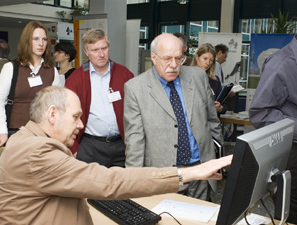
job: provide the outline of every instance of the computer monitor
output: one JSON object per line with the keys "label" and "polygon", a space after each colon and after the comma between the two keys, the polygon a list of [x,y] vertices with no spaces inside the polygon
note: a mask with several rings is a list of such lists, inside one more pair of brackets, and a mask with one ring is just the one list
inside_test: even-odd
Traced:
{"label": "computer monitor", "polygon": [[235,224],[241,220],[247,213],[252,211],[258,206],[260,201],[271,193],[275,195],[277,204],[275,209],[276,214],[282,217],[282,221],[288,219],[289,207],[291,176],[289,171],[285,171],[292,144],[294,127],[294,121],[286,119],[237,137],[232,163],[230,167],[226,184],[216,225],[224,225]]}

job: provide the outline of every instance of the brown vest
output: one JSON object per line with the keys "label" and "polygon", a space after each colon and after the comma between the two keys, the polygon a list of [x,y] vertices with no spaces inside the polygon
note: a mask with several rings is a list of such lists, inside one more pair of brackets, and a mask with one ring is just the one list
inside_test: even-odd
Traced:
{"label": "brown vest", "polygon": [[15,91],[15,93],[11,115],[9,126],[9,129],[13,129],[18,128],[25,125],[29,120],[29,113],[31,101],[32,101],[38,91],[48,86],[51,86],[54,80],[55,73],[54,71],[54,67],[46,68],[42,66],[41,67],[38,73],[41,77],[43,85],[32,87],[29,86],[28,77],[31,77],[30,73],[32,72],[29,67],[19,66],[19,71]]}

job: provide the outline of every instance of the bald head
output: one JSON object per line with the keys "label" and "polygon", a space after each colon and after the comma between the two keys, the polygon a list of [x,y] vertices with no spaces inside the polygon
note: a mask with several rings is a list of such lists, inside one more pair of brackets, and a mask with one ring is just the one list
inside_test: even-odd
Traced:
{"label": "bald head", "polygon": [[183,42],[178,38],[172,34],[168,33],[164,33],[159,35],[152,41],[151,46],[151,52],[157,53],[158,55],[158,48],[161,47],[161,49],[164,45],[165,44],[169,44],[169,45],[173,44],[170,42],[176,42],[178,46],[182,49],[183,45]]}
{"label": "bald head", "polygon": [[75,101],[80,107],[80,103],[79,99],[75,93],[70,90],[63,87],[54,86],[50,86],[45,88],[38,92],[33,100],[32,100],[30,108],[30,120],[31,120],[37,123],[41,123],[44,118],[44,116],[48,109],[49,108],[53,105],[62,113],[65,112],[67,107]]}
{"label": "bald head", "polygon": [[59,141],[67,146],[72,146],[80,129],[84,128],[82,122],[80,118],[82,114],[82,110],[78,96],[72,91],[63,87],[50,86],[43,89],[37,93],[31,104],[30,113],[30,119],[39,125],[44,132],[50,137]]}
{"label": "bald head", "polygon": [[168,82],[175,80],[179,74],[180,68],[181,63],[183,59],[183,55],[182,48],[183,44],[181,40],[173,35],[168,33],[163,33],[154,39],[151,45],[151,58],[154,64],[156,70],[159,76],[164,79]]}

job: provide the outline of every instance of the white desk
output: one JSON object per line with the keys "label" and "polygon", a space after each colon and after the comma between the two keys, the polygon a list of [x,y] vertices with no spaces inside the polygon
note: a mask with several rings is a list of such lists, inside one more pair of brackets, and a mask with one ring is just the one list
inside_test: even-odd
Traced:
{"label": "white desk", "polygon": [[[139,198],[132,199],[136,202],[149,209],[153,208],[165,199],[169,199],[172,200],[198,204],[202,205],[213,206],[217,206],[217,204],[212,203],[192,198],[178,194],[165,194],[161,195],[157,195],[149,197]],[[90,212],[93,219],[94,225],[116,225],[118,224],[114,222],[102,214],[90,205]],[[170,225],[177,224],[175,220],[171,217],[166,215],[161,215],[162,219],[158,224],[159,225]],[[189,225],[205,225],[205,223],[203,223],[195,221],[191,221],[183,219],[178,218],[178,219],[182,224]],[[211,225],[215,225],[215,221],[211,221],[207,224]],[[268,223],[271,224],[273,223]]]}

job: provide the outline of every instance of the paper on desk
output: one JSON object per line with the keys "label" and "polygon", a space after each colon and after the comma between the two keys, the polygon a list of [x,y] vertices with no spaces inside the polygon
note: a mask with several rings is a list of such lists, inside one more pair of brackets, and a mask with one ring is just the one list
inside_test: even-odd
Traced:
{"label": "paper on desk", "polygon": [[[262,216],[252,213],[248,215],[247,216],[247,220],[249,223],[250,224],[268,224],[272,221],[271,220]],[[218,205],[217,209],[218,209],[217,213],[215,213],[215,214],[211,219],[211,221],[217,221],[217,219],[220,207]],[[247,225],[247,224],[244,218],[243,219],[239,221],[236,225]]]}
{"label": "paper on desk", "polygon": [[[251,214],[247,216],[247,220],[249,223],[250,224],[268,224],[272,221],[264,217],[260,216],[256,214]],[[242,220],[237,223],[237,225],[247,225],[247,224],[244,218]]]}
{"label": "paper on desk", "polygon": [[151,210],[154,212],[158,214],[162,213],[163,212],[168,212],[174,216],[174,217],[179,218],[207,223],[216,212],[217,212],[218,208],[216,207],[206,206],[202,205],[176,201],[165,199],[155,207]]}

